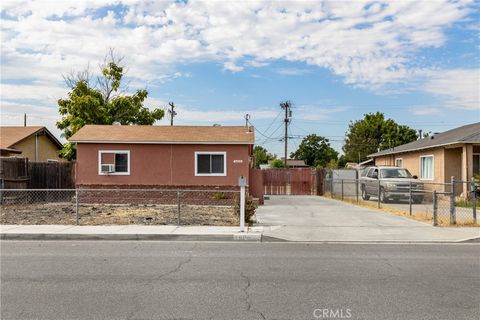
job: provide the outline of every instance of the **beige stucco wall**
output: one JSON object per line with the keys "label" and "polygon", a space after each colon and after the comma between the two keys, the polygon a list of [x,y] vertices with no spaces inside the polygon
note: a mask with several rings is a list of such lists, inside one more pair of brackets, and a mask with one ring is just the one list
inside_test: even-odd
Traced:
{"label": "beige stucco wall", "polygon": [[12,148],[23,151],[21,152],[23,153],[14,155],[18,157],[27,157],[30,161],[45,162],[50,159],[62,161],[62,160],[58,155],[58,148],[47,136],[43,135],[38,136],[38,157],[35,161],[35,134],[29,137],[12,146]]}
{"label": "beige stucco wall", "polygon": [[[420,157],[423,156],[433,155],[434,159],[434,180],[424,180],[427,189],[431,190],[435,187],[436,190],[445,191],[450,191],[450,185],[443,186],[440,184],[450,183],[452,175],[456,180],[471,181],[473,174],[473,153],[480,153],[480,146],[466,145],[457,144],[453,146],[437,148],[385,156],[375,158],[375,165],[395,165],[395,160],[401,158],[403,161],[403,166],[409,170],[414,175],[420,177]],[[456,184],[456,195],[461,195],[466,188],[466,184]]]}

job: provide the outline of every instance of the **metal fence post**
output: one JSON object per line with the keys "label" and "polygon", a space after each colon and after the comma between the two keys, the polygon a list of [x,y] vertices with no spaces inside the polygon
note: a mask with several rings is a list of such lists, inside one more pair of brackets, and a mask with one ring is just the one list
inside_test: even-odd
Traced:
{"label": "metal fence post", "polygon": [[331,183],[331,198],[334,198],[334,188],[333,190],[334,186],[333,181],[333,177],[332,175],[331,181],[330,185]]}
{"label": "metal fence post", "polygon": [[343,202],[344,198],[344,179],[341,179],[341,199]]}
{"label": "metal fence post", "polygon": [[438,209],[437,194],[435,189],[433,192],[433,226],[437,226],[438,224]]}
{"label": "metal fence post", "polygon": [[456,220],[455,203],[455,177],[453,176],[451,176],[451,181],[450,200],[450,224],[456,224]]}
{"label": "metal fence post", "polygon": [[76,225],[79,225],[79,194],[78,189],[75,189],[75,204],[76,220]]}
{"label": "metal fence post", "polygon": [[471,185],[471,191],[472,197],[471,195],[472,206],[472,210],[474,223],[477,223],[476,205],[476,185],[475,180],[476,179],[472,178]]}
{"label": "metal fence post", "polygon": [[380,199],[380,192],[381,194],[380,190],[381,186],[380,179],[378,179],[378,189],[377,196],[378,204],[378,208],[381,208]]}
{"label": "metal fence post", "polygon": [[409,185],[409,214],[411,217],[412,213],[412,183],[410,180]]}
{"label": "metal fence post", "polygon": [[359,181],[357,176],[355,181],[356,195],[356,201],[358,204],[359,200]]}
{"label": "metal fence post", "polygon": [[180,195],[180,191],[177,191],[177,225],[180,226],[180,218],[181,210]]}

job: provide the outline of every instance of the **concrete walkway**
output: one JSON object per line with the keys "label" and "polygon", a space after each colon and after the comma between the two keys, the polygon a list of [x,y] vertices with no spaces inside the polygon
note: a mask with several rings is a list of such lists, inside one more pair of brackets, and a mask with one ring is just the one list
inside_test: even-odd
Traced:
{"label": "concrete walkway", "polygon": [[316,196],[270,196],[270,200],[265,200],[265,205],[257,209],[257,220],[259,226],[282,226],[271,229],[266,229],[262,235],[293,241],[316,241],[335,242],[339,241],[394,242],[457,242],[480,237],[480,228],[466,227],[434,227],[425,223],[371,209],[351,205],[338,201]]}
{"label": "concrete walkway", "polygon": [[132,240],[173,240],[186,241],[190,240],[195,241],[222,241],[237,240],[260,241],[263,230],[272,228],[262,226],[246,228],[245,232],[241,233],[239,227],[196,226],[176,226],[166,225],[162,226],[130,225],[98,226],[49,225],[0,225],[0,231],[1,239],[11,239],[26,240],[30,239],[43,240]]}

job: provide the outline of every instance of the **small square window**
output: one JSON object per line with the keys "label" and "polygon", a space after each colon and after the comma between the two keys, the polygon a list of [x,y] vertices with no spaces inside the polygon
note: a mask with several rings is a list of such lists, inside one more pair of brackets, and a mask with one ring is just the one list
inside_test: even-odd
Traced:
{"label": "small square window", "polygon": [[196,168],[195,169],[195,175],[200,176],[222,176],[226,175],[226,153],[224,152],[219,153],[201,152],[196,152],[195,157]]}
{"label": "small square window", "polygon": [[100,150],[99,153],[99,175],[130,175],[130,151],[126,150]]}

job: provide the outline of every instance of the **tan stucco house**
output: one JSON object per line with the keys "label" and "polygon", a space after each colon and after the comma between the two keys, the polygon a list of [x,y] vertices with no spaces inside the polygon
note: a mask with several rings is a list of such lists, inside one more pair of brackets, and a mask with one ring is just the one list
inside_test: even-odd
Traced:
{"label": "tan stucco house", "polygon": [[[470,181],[474,175],[480,174],[480,122],[477,122],[440,133],[390,149],[369,155],[374,159],[376,165],[397,166],[407,168],[413,175],[417,175],[420,180],[433,183],[449,183],[453,175],[456,180]],[[462,194],[466,183],[457,187],[457,194]]]}
{"label": "tan stucco house", "polygon": [[2,157],[18,157],[27,158],[31,161],[35,162],[62,161],[58,154],[62,147],[62,145],[59,141],[46,127],[40,126],[0,126],[0,152]]}

